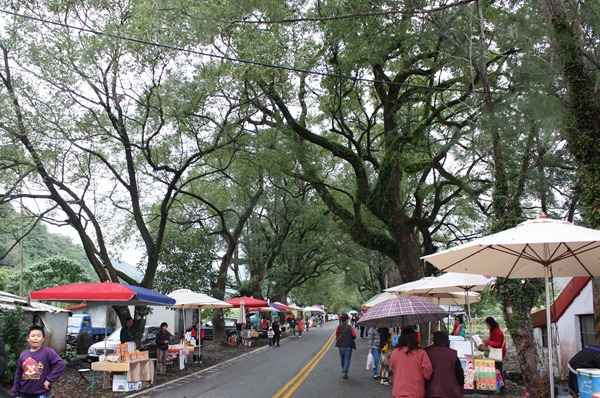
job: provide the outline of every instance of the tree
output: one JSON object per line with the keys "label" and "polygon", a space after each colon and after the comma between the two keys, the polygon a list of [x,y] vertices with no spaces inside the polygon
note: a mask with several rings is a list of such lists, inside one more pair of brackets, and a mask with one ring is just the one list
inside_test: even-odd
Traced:
{"label": "tree", "polygon": [[[202,164],[207,155],[235,143],[241,132],[235,125],[243,114],[230,111],[237,106],[222,99],[212,82],[219,69],[208,67],[204,70],[211,79],[190,81],[183,72],[172,69],[178,54],[163,47],[139,47],[136,43],[74,30],[70,26],[86,27],[92,19],[95,28],[115,35],[135,31],[148,22],[133,10],[138,5],[126,2],[75,6],[57,3],[50,9],[42,2],[23,4],[19,11],[49,23],[39,23],[17,16],[3,27],[5,33],[0,43],[3,62],[0,68],[2,87],[0,98],[4,111],[0,132],[6,157],[1,158],[1,167],[12,172],[13,179],[4,182],[3,201],[33,199],[47,206],[38,211],[30,208],[29,212],[58,225],[69,225],[77,231],[88,259],[101,281],[122,279],[135,284],[134,280],[116,270],[111,264],[110,241],[128,235],[140,240],[146,254],[142,286],[151,288],[155,278],[170,211],[182,188],[223,168],[228,164]],[[142,336],[143,324],[136,324],[136,337]],[[129,310],[120,307],[119,315],[122,320]],[[154,33],[145,29],[149,37]]]}

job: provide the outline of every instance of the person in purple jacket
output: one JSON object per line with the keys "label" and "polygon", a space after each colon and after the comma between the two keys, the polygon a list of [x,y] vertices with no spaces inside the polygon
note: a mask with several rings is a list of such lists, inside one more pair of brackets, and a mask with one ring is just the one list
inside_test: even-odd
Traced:
{"label": "person in purple jacket", "polygon": [[45,335],[44,329],[40,326],[34,325],[28,329],[27,340],[30,348],[21,353],[17,365],[12,393],[13,397],[30,398],[37,398],[50,397],[52,384],[56,382],[65,370],[66,366],[65,362],[53,349],[43,346]]}

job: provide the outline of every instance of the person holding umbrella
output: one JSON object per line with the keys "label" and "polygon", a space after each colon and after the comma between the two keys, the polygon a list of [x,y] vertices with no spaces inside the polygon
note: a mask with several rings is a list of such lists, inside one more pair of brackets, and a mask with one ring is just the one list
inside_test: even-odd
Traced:
{"label": "person holding umbrella", "polygon": [[338,347],[341,361],[342,373],[343,378],[347,380],[352,354],[352,350],[356,348],[356,332],[353,326],[348,323],[349,319],[348,314],[343,314],[341,320],[341,324],[336,327],[335,335],[336,337],[336,347]]}

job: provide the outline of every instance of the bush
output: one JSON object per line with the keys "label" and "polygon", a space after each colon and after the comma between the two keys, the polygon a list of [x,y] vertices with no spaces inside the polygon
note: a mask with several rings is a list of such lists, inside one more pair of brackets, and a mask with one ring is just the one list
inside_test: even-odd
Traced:
{"label": "bush", "polygon": [[23,309],[19,307],[14,310],[10,310],[4,309],[0,310],[0,336],[5,344],[7,367],[5,381],[12,383],[16,369],[17,364],[20,353],[27,348],[27,343],[25,338],[28,326],[23,320],[25,318]]}

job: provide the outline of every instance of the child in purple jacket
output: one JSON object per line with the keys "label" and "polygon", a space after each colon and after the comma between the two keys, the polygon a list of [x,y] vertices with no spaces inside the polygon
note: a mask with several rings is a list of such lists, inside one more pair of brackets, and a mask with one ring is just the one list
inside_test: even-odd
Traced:
{"label": "child in purple jacket", "polygon": [[27,338],[30,348],[22,352],[19,358],[17,365],[12,394],[15,397],[33,397],[37,398],[50,397],[52,384],[57,381],[64,371],[66,367],[65,361],[51,348],[43,346],[45,335],[44,329],[40,326],[34,325],[29,328]]}

